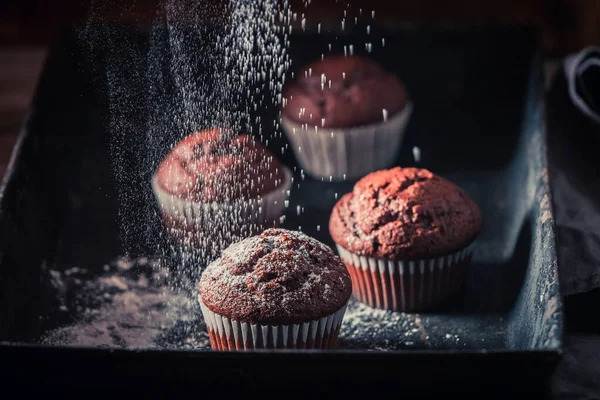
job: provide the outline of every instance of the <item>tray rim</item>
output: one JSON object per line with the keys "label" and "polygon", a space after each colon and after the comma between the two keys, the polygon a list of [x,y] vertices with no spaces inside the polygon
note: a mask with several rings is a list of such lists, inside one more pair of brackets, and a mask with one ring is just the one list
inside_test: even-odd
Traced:
{"label": "tray rim", "polygon": [[163,356],[174,355],[181,356],[194,355],[194,357],[226,357],[230,358],[245,357],[284,357],[292,354],[304,357],[312,357],[319,355],[335,358],[341,355],[348,357],[364,357],[368,354],[373,359],[389,357],[396,358],[400,355],[435,357],[442,356],[453,356],[482,357],[498,355],[513,355],[534,354],[554,356],[560,356],[563,348],[526,349],[522,350],[506,349],[424,349],[388,350],[384,351],[353,349],[338,349],[325,351],[316,349],[306,349],[302,350],[290,349],[262,349],[245,352],[231,351],[216,351],[209,349],[194,350],[182,349],[136,348],[105,348],[79,345],[59,346],[55,345],[0,341],[0,354],[6,350],[26,351],[32,349],[39,349],[52,352],[65,350],[77,352],[82,351],[116,354],[137,354],[155,356]]}

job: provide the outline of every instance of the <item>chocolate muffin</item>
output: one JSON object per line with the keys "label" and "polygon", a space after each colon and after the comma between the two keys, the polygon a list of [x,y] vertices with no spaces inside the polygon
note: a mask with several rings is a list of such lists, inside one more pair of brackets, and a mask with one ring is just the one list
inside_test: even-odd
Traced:
{"label": "chocolate muffin", "polygon": [[369,172],[389,166],[394,160],[402,140],[404,129],[412,109],[405,86],[397,76],[383,69],[379,64],[365,57],[333,55],[304,67],[298,77],[285,87],[283,94],[282,124],[293,145],[293,150],[301,165],[313,176],[331,176],[335,180],[358,178]]}
{"label": "chocolate muffin", "polygon": [[384,119],[382,110],[386,109],[389,118],[404,109],[408,101],[405,86],[395,75],[387,72],[380,65],[369,59],[358,56],[348,56],[334,55],[313,63],[304,68],[302,74],[283,91],[287,103],[281,114],[295,123],[328,128],[338,128],[353,127],[378,123]]}
{"label": "chocolate muffin", "polygon": [[199,299],[208,329],[212,347],[217,350],[245,350],[259,348],[330,348],[335,347],[345,308],[352,291],[351,279],[344,265],[329,247],[302,233],[279,229],[269,229],[256,236],[250,237],[232,245],[223,251],[222,256],[208,266],[201,277],[199,287]]}
{"label": "chocolate muffin", "polygon": [[421,311],[439,305],[458,290],[464,279],[471,261],[473,245],[482,227],[482,220],[478,207],[466,193],[454,184],[424,169],[398,167],[369,174],[356,183],[352,192],[343,196],[335,206],[330,217],[329,230],[338,250],[352,277],[354,285],[354,295],[358,300],[374,307],[402,311]]}
{"label": "chocolate muffin", "polygon": [[212,252],[217,253],[233,241],[251,234],[277,221],[283,213],[284,201],[291,186],[291,174],[268,149],[248,135],[236,135],[232,130],[223,128],[201,131],[179,141],[161,163],[152,181],[153,191],[162,211],[163,219],[174,238],[187,244],[206,247],[211,243],[218,246],[209,246]]}

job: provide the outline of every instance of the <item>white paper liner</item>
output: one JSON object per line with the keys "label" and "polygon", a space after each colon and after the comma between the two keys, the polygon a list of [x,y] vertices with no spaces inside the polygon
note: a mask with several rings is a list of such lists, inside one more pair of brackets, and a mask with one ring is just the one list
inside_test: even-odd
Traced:
{"label": "white paper liner", "polygon": [[390,167],[394,162],[403,139],[408,121],[413,109],[412,103],[408,102],[403,110],[395,114],[385,122],[357,127],[333,129],[296,123],[284,117],[282,119],[282,126],[291,143],[293,151],[301,167],[314,177],[330,179],[338,181],[346,179],[352,180],[357,179],[371,172]]}
{"label": "white paper liner", "polygon": [[395,261],[357,255],[336,244],[340,257],[346,266],[351,276],[353,284],[353,295],[357,300],[375,308],[404,312],[422,311],[427,310],[438,305],[457,291],[467,275],[475,244],[471,242],[469,246],[455,253],[445,256],[425,260],[403,261]]}
{"label": "white paper liner", "polygon": [[163,190],[157,183],[155,175],[152,180],[152,188],[156,199],[164,213],[175,220],[180,221],[192,230],[212,230],[221,228],[234,229],[241,227],[259,226],[267,222],[278,220],[284,213],[285,201],[288,197],[292,184],[292,175],[288,168],[284,167],[284,178],[282,184],[272,191],[258,198],[252,199],[237,200],[229,203],[220,203],[216,202],[208,203],[195,202],[182,199]]}
{"label": "white paper liner", "polygon": [[232,320],[211,311],[202,301],[199,295],[199,301],[213,350],[225,351],[230,350],[244,351],[267,348],[296,349],[329,349],[337,347],[337,340],[347,305],[332,314],[319,319],[299,324],[281,325],[269,325],[253,324]]}

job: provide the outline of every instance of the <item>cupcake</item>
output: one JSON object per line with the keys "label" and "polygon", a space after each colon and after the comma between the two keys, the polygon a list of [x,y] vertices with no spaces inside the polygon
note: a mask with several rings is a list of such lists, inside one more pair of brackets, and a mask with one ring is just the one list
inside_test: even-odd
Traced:
{"label": "cupcake", "polygon": [[335,347],[346,306],[352,292],[352,282],[344,265],[329,247],[301,233],[280,229],[269,229],[256,236],[250,237],[234,244],[224,250],[220,258],[211,263],[202,274],[199,285],[199,300],[208,331],[212,348],[216,350],[249,350],[263,348],[308,349],[327,349]]}
{"label": "cupcake", "polygon": [[172,237],[179,242],[197,248],[201,248],[214,257],[225,247],[240,238],[249,236],[264,228],[275,225],[284,213],[284,203],[291,187],[291,173],[286,167],[279,163],[273,154],[249,135],[235,135],[230,129],[212,129],[193,134],[178,142],[158,167],[152,181],[153,192],[162,212],[163,219]]}
{"label": "cupcake", "polygon": [[341,257],[352,277],[354,298],[373,307],[403,312],[422,311],[438,306],[458,291],[465,278],[472,258],[473,244],[481,229],[482,221],[478,207],[468,195],[453,183],[439,177],[424,169],[396,167],[392,169],[378,171],[367,175],[356,183],[352,192],[345,195],[334,206],[329,223],[329,230]]}
{"label": "cupcake", "polygon": [[412,108],[404,84],[395,76],[370,59],[357,56],[330,56],[305,67],[296,79],[286,86],[283,93],[282,126],[291,144],[295,155],[302,168],[315,178],[330,177],[335,180],[357,179],[373,171],[390,167],[395,161]]}

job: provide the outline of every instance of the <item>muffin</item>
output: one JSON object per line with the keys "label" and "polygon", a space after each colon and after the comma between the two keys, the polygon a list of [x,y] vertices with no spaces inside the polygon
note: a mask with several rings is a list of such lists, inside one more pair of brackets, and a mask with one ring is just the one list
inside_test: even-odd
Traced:
{"label": "muffin", "polygon": [[478,207],[466,193],[454,184],[424,169],[396,167],[371,173],[357,182],[352,192],[345,195],[334,206],[329,223],[329,229],[338,251],[352,278],[354,298],[373,307],[404,312],[429,310],[441,304],[458,291],[465,278],[472,259],[473,245],[481,229],[482,221]]}
{"label": "muffin", "polygon": [[160,164],[152,181],[152,188],[161,210],[164,221],[172,237],[181,243],[203,249],[215,257],[225,247],[240,238],[248,236],[277,223],[284,211],[284,203],[291,187],[291,174],[268,149],[248,135],[237,135],[229,129],[212,129],[195,133],[178,142]]}
{"label": "muffin", "polygon": [[356,179],[376,170],[389,167],[394,163],[412,108],[405,86],[398,77],[386,71],[374,61],[360,56],[345,56],[333,55],[313,63],[304,68],[296,79],[286,86],[283,93],[282,111],[282,126],[291,143],[295,155],[302,168],[315,178],[330,177],[335,180]]}
{"label": "muffin", "polygon": [[249,350],[263,348],[309,349],[327,349],[335,347],[346,306],[352,292],[352,281],[344,265],[329,247],[302,233],[279,229],[269,229],[256,236],[250,237],[232,245],[223,251],[222,256],[210,264],[202,274],[199,285],[199,300],[210,338],[212,348],[216,350]]}

